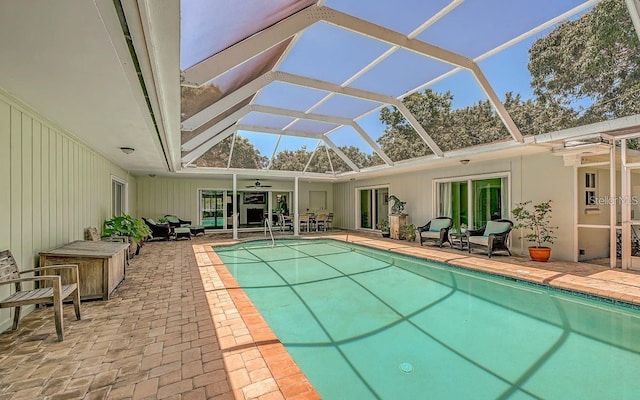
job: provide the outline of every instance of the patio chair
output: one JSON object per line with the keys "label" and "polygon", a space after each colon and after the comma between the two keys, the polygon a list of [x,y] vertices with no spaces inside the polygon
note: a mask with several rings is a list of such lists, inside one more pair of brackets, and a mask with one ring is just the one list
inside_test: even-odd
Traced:
{"label": "patio chair", "polygon": [[190,226],[193,222],[189,220],[183,220],[174,215],[165,215],[164,217],[169,225],[169,226],[174,228],[177,227]]}
{"label": "patio chair", "polygon": [[417,228],[417,232],[420,240],[420,245],[422,246],[424,240],[432,240],[441,248],[445,242],[452,246],[449,236],[449,231],[453,225],[453,220],[449,217],[438,217],[431,220],[424,225]]}
{"label": "patio chair", "polygon": [[[52,265],[34,269],[19,271],[17,264],[10,251],[7,250],[0,252],[0,286],[13,285],[16,291],[0,301],[0,308],[15,308],[13,324],[13,331],[18,328],[22,306],[36,304],[53,304],[56,331],[59,342],[64,340],[63,311],[63,301],[68,297],[72,296],[77,321],[81,319],[80,306],[79,279],[78,266],[69,264],[61,265]],[[22,287],[22,282],[39,282],[38,288],[30,290]],[[26,277],[20,277],[26,273],[38,273],[40,276]],[[69,277],[71,282],[63,284],[64,278]]]}
{"label": "patio chair", "polygon": [[333,220],[334,216],[334,213],[330,212],[332,213],[328,213],[327,217],[326,222],[327,229],[332,229]]}
{"label": "patio chair", "polygon": [[299,218],[300,229],[302,232],[303,225],[308,233],[310,231],[311,219],[311,214],[306,213],[308,214],[301,214]]}
{"label": "patio chair", "polygon": [[328,216],[327,214],[318,214],[315,219],[316,229],[316,231],[319,231],[322,227],[322,230],[326,232],[327,228],[327,224]]}
{"label": "patio chair", "polygon": [[156,239],[169,240],[172,234],[172,230],[169,224],[164,224],[158,223],[152,219],[148,219],[142,216],[142,220],[148,225],[151,230],[152,234],[152,239]]}
{"label": "patio chair", "polygon": [[488,252],[489,259],[495,251],[500,250],[506,251],[511,257],[511,253],[508,247],[508,240],[509,234],[513,226],[513,222],[505,219],[501,219],[493,221],[488,221],[484,227],[480,229],[467,231],[468,248],[468,252],[472,253],[472,247],[486,247]]}

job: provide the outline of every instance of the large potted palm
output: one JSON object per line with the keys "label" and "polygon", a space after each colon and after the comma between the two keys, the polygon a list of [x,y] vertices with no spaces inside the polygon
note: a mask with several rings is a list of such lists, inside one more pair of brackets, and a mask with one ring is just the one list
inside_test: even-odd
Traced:
{"label": "large potted palm", "polygon": [[151,234],[150,228],[140,219],[136,219],[127,214],[123,214],[119,216],[115,216],[108,220],[104,220],[102,237],[122,236],[127,237],[130,244],[130,248],[129,252],[131,256],[138,253],[142,245],[145,238]]}
{"label": "large potted palm", "polygon": [[518,203],[512,211],[513,218],[516,222],[515,229],[525,228],[529,233],[523,236],[526,240],[535,244],[535,245],[528,248],[531,259],[535,261],[545,262],[549,260],[552,249],[544,244],[553,244],[556,238],[555,233],[556,227],[551,225],[551,200],[550,200],[533,205],[529,201]]}

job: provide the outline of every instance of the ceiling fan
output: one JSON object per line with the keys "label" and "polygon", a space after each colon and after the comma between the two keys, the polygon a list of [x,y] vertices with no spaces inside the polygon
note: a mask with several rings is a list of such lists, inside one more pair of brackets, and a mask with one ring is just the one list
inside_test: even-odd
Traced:
{"label": "ceiling fan", "polygon": [[258,178],[253,185],[247,185],[246,188],[253,188],[257,189],[264,188],[269,188],[272,186],[270,185],[265,185],[261,184],[260,179]]}

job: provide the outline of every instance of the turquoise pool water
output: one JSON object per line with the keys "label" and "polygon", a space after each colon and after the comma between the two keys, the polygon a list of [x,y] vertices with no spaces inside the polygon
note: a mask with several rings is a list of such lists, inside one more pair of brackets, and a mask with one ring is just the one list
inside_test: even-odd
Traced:
{"label": "turquoise pool water", "polygon": [[640,395],[640,311],[548,289],[472,272],[332,240],[281,240],[273,248],[267,242],[248,242],[215,250],[324,399],[638,399]]}

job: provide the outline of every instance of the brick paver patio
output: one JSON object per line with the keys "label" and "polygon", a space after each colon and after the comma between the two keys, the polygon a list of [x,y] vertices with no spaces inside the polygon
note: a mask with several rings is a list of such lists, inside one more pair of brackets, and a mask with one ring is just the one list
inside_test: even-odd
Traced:
{"label": "brick paver patio", "polygon": [[[0,399],[203,399],[207,398],[308,399],[319,397],[283,347],[211,249],[210,245],[231,241],[223,235],[209,235],[191,240],[148,243],[128,267],[126,278],[109,301],[87,301],[82,304],[83,320],[75,321],[72,305],[65,305],[65,342],[57,342],[53,320],[53,311],[49,308],[37,310],[24,318],[18,331],[0,334]],[[421,257],[427,257],[463,267],[503,274],[562,288],[577,290],[640,304],[640,274],[590,264],[561,262],[534,263],[525,258],[500,256],[490,260],[480,253],[471,257],[465,253],[385,239],[369,235],[333,232],[334,238]]]}

